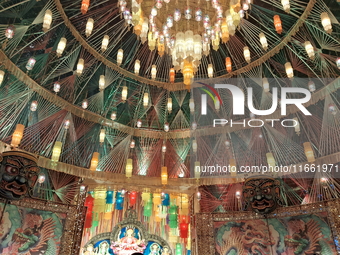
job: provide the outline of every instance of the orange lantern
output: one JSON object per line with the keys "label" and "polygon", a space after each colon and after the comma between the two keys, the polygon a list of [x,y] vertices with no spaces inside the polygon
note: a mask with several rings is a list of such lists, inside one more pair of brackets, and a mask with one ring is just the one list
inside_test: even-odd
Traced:
{"label": "orange lantern", "polygon": [[225,63],[227,72],[229,73],[232,72],[232,62],[230,57],[226,57]]}
{"label": "orange lantern", "polygon": [[81,12],[82,14],[86,14],[88,10],[90,4],[90,0],[82,0],[81,8]]}
{"label": "orange lantern", "polygon": [[170,82],[173,83],[174,83],[175,79],[175,72],[174,68],[171,68],[170,71],[170,76],[169,74],[170,78]]}
{"label": "orange lantern", "polygon": [[274,25],[276,30],[278,34],[281,34],[282,32],[282,23],[279,15],[276,15],[273,17],[274,21]]}
{"label": "orange lantern", "polygon": [[192,81],[193,75],[193,67],[191,62],[184,60],[184,66],[183,71],[184,83],[186,86],[190,86]]}

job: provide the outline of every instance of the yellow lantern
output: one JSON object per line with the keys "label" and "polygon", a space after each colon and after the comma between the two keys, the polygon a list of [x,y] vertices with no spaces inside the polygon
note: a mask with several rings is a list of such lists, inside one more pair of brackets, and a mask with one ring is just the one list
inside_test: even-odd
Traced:
{"label": "yellow lantern", "polygon": [[262,80],[262,84],[264,91],[265,92],[269,92],[269,87],[270,89],[268,80],[265,76]]}
{"label": "yellow lantern", "polygon": [[304,143],[303,143],[305,155],[306,155],[307,159],[308,162],[311,163],[315,161],[315,158],[313,150],[310,142],[306,142]]}
{"label": "yellow lantern", "polygon": [[100,91],[104,90],[105,86],[105,76],[104,75],[100,75],[99,82],[99,89]]}
{"label": "yellow lantern", "polygon": [[153,193],[153,200],[154,210],[156,214],[158,212],[159,213],[158,207],[162,204],[161,194],[159,193]]}
{"label": "yellow lantern", "polygon": [[200,178],[201,169],[200,168],[200,163],[199,161],[195,161],[194,166],[194,176],[196,179]]}
{"label": "yellow lantern", "polygon": [[95,214],[93,219],[95,220],[99,220],[99,214],[105,212],[106,204],[106,200],[107,192],[106,188],[102,187],[96,187],[94,190],[94,198],[93,209],[93,213]]}
{"label": "yellow lantern", "polygon": [[276,165],[276,163],[272,153],[266,153],[267,160],[268,166],[274,168]]}
{"label": "yellow lantern", "polygon": [[224,20],[222,23],[221,28],[222,36],[222,40],[224,43],[228,42],[229,38],[229,34],[228,25],[226,21]]}
{"label": "yellow lantern", "polygon": [[285,63],[285,67],[286,73],[288,78],[293,78],[294,76],[293,68],[292,67],[290,62],[286,62],[288,63]]}
{"label": "yellow lantern", "polygon": [[323,26],[325,31],[330,34],[331,32],[332,34],[332,26],[330,18],[327,12],[322,12],[321,15],[321,22]]}
{"label": "yellow lantern", "polygon": [[61,154],[62,146],[62,142],[58,141],[56,141],[53,148],[52,153],[51,161],[54,162],[58,162]]}
{"label": "yellow lantern", "polygon": [[152,65],[151,76],[151,77],[154,81],[156,79],[157,69],[156,65]]}
{"label": "yellow lantern", "polygon": [[212,64],[208,64],[208,76],[209,78],[213,78],[213,68]]}
{"label": "yellow lantern", "polygon": [[175,79],[175,72],[174,68],[171,68],[170,71],[170,75],[169,73],[170,78],[170,82],[173,83],[174,83]]}
{"label": "yellow lantern", "polygon": [[183,194],[181,197],[181,202],[180,215],[188,215],[189,213],[189,199],[187,194]]}
{"label": "yellow lantern", "polygon": [[105,129],[101,129],[100,133],[99,138],[100,143],[103,143],[105,139],[106,134],[105,133]]}
{"label": "yellow lantern", "polygon": [[100,154],[98,152],[94,152],[92,156],[92,157],[90,165],[90,170],[92,171],[96,171],[97,165],[98,167],[99,160],[99,156]]}
{"label": "yellow lantern", "polygon": [[149,105],[149,95],[146,91],[146,93],[144,93],[143,100],[143,106],[146,107]]}
{"label": "yellow lantern", "polygon": [[168,176],[167,167],[165,166],[161,168],[161,179],[162,185],[166,185],[168,181]]}
{"label": "yellow lantern", "polygon": [[140,60],[136,60],[135,62],[134,69],[135,74],[139,75],[140,67]]}
{"label": "yellow lantern", "polygon": [[66,46],[67,40],[65,37],[62,37],[59,42],[57,46],[57,51],[56,49],[57,57],[60,57],[62,54]]}
{"label": "yellow lantern", "polygon": [[127,160],[126,165],[126,169],[125,173],[127,178],[128,178],[132,177],[133,165],[132,159],[130,158],[128,159]]}
{"label": "yellow lantern", "polygon": [[172,99],[170,96],[168,99],[167,106],[168,112],[171,113],[172,109]]}
{"label": "yellow lantern", "polygon": [[194,153],[198,152],[197,151],[197,142],[195,138],[192,143],[192,148]]}
{"label": "yellow lantern", "polygon": [[109,41],[109,36],[108,35],[104,35],[102,42],[101,49],[103,52],[107,49]]}
{"label": "yellow lantern", "polygon": [[192,82],[193,74],[193,67],[191,62],[184,60],[183,74],[184,82],[184,83],[186,86],[190,86]]}
{"label": "yellow lantern", "polygon": [[249,63],[251,62],[250,51],[248,46],[246,46],[243,48],[244,56],[244,57],[248,64]]}
{"label": "yellow lantern", "polygon": [[88,38],[92,33],[92,32],[94,25],[94,20],[91,18],[89,18],[87,22],[85,32],[85,34]]}
{"label": "yellow lantern", "polygon": [[156,43],[156,39],[151,31],[148,33],[148,44],[149,48],[151,51],[155,49]]}
{"label": "yellow lantern", "polygon": [[5,72],[2,70],[0,70],[0,85],[1,85],[4,79]]}
{"label": "yellow lantern", "polygon": [[143,204],[145,204],[149,202],[151,198],[150,188],[149,190],[149,188],[145,188],[142,193],[142,198]]}
{"label": "yellow lantern", "polygon": [[24,130],[25,128],[25,126],[21,124],[17,124],[16,127],[15,131],[14,131],[12,136],[11,145],[13,148],[17,148],[19,145],[22,139]]}
{"label": "yellow lantern", "polygon": [[43,31],[46,32],[50,29],[50,26],[52,22],[52,14],[51,10],[47,9],[44,16],[43,21]]}
{"label": "yellow lantern", "polygon": [[126,101],[128,92],[128,90],[127,86],[123,86],[122,95],[122,101]]}
{"label": "yellow lantern", "polygon": [[122,62],[123,58],[123,51],[124,53],[123,49],[119,49],[117,55],[117,62],[118,66],[120,66]]}
{"label": "yellow lantern", "polygon": [[307,41],[304,43],[305,49],[310,59],[313,60],[315,55],[314,51],[314,47],[312,45],[310,41]]}
{"label": "yellow lantern", "polygon": [[161,56],[163,56],[165,51],[165,47],[164,43],[162,43],[159,39],[158,42],[158,46],[157,44],[158,54]]}
{"label": "yellow lantern", "polygon": [[266,50],[268,49],[268,43],[264,33],[262,31],[259,35],[260,41],[263,49]]}
{"label": "yellow lantern", "polygon": [[84,67],[84,60],[83,58],[79,58],[77,66],[76,74],[79,75],[81,75],[83,71]]}

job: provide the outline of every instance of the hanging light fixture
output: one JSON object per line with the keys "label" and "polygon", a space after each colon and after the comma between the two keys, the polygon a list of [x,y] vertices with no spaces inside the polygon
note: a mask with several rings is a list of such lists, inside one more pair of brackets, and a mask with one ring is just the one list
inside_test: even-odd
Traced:
{"label": "hanging light fixture", "polygon": [[28,71],[32,70],[36,62],[37,61],[33,58],[29,58],[28,62],[27,62],[26,66],[25,66]]}
{"label": "hanging light fixture", "polygon": [[102,52],[106,51],[107,48],[109,43],[109,37],[108,35],[104,35],[102,42],[101,49]]}
{"label": "hanging light fixture", "polygon": [[286,72],[288,78],[293,78],[294,76],[293,68],[292,67],[290,62],[286,62],[285,64],[285,68]]}
{"label": "hanging light fixture", "polygon": [[164,125],[164,131],[167,132],[169,131],[170,127],[169,128],[169,124],[167,121]]}
{"label": "hanging light fixture", "polygon": [[269,86],[269,82],[267,78],[265,76],[262,80],[262,84],[264,91],[265,92],[269,92],[270,87]]}
{"label": "hanging light fixture", "polygon": [[193,113],[195,110],[195,106],[194,99],[192,98],[190,98],[189,103],[189,107],[191,112]]}
{"label": "hanging light fixture", "polygon": [[58,93],[60,90],[61,86],[59,82],[55,82],[54,85],[53,89],[55,93]]}
{"label": "hanging light fixture", "polygon": [[92,171],[96,171],[97,167],[99,163],[99,158],[100,154],[97,152],[93,152],[93,153],[90,164],[90,170]]}
{"label": "hanging light fixture", "polygon": [[251,62],[250,51],[248,46],[245,46],[243,49],[244,57],[248,64],[249,63]]}
{"label": "hanging light fixture", "polygon": [[17,124],[12,136],[11,145],[13,148],[17,148],[19,146],[22,139],[25,127],[25,126],[21,124]]}
{"label": "hanging light fixture", "polygon": [[38,177],[38,180],[37,180],[39,184],[41,184],[45,182],[46,178],[45,174],[44,173],[40,173]]}
{"label": "hanging light fixture", "polygon": [[194,75],[193,71],[193,67],[192,62],[186,61],[185,59],[184,63],[183,72],[182,70],[183,74],[184,83],[186,86],[190,86],[192,82],[192,79]]}
{"label": "hanging light fixture", "polygon": [[149,94],[146,92],[145,91],[143,98],[143,106],[146,107],[149,105]]}
{"label": "hanging light fixture", "polygon": [[99,137],[99,142],[102,143],[105,141],[105,135],[106,137],[105,129],[101,129]]}
{"label": "hanging light fixture", "polygon": [[119,49],[117,55],[117,63],[119,67],[122,63],[123,57],[123,51],[124,53],[123,49]]}
{"label": "hanging light fixture", "polygon": [[122,101],[126,101],[127,99],[128,90],[127,86],[123,86],[122,93]]}
{"label": "hanging light fixture", "polygon": [[30,108],[31,111],[35,112],[37,110],[38,102],[36,101],[32,101]]}
{"label": "hanging light fixture", "polygon": [[132,176],[133,167],[133,163],[131,158],[128,158],[126,164],[125,174],[127,178],[131,178]]}
{"label": "hanging light fixture", "polygon": [[63,53],[64,50],[66,46],[67,40],[65,37],[62,37],[59,42],[57,46],[57,51],[56,49],[57,57],[60,57]]}
{"label": "hanging light fixture", "polygon": [[154,81],[156,79],[157,69],[156,65],[152,65],[151,76],[151,77]]}
{"label": "hanging light fixture", "polygon": [[170,71],[169,75],[170,79],[169,77],[170,83],[174,83],[175,79],[175,72],[174,68],[171,68]]}
{"label": "hanging light fixture", "polygon": [[314,92],[316,89],[315,83],[311,80],[308,82],[308,87],[310,91],[310,92]]}
{"label": "hanging light fixture", "polygon": [[290,13],[290,1],[288,0],[281,0],[281,3],[285,12],[288,13]]}
{"label": "hanging light fixture", "polygon": [[212,64],[208,64],[208,76],[209,78],[213,78],[213,68]]}
{"label": "hanging light fixture", "polygon": [[161,179],[162,185],[166,185],[168,181],[168,176],[167,167],[165,166],[161,168]]}
{"label": "hanging light fixture", "polygon": [[13,38],[13,37],[15,33],[15,27],[13,25],[9,25],[5,31],[5,37],[9,39]]}
{"label": "hanging light fixture", "polygon": [[58,162],[61,154],[62,146],[62,142],[60,141],[56,141],[53,148],[52,153],[51,161],[55,163],[56,162]]}
{"label": "hanging light fixture", "polygon": [[192,130],[196,130],[197,128],[197,122],[194,121],[192,124]]}
{"label": "hanging light fixture", "polygon": [[82,102],[82,107],[83,109],[87,109],[88,105],[88,100],[86,99],[85,98]]}
{"label": "hanging light fixture", "polygon": [[266,52],[268,48],[268,43],[265,35],[262,31],[259,35],[260,40],[262,47]]}
{"label": "hanging light fixture", "polygon": [[140,60],[137,59],[135,62],[134,69],[135,74],[139,75],[140,67]]}
{"label": "hanging light fixture", "polygon": [[337,58],[336,60],[336,64],[339,70],[340,68],[340,58]]}
{"label": "hanging light fixture", "polygon": [[135,140],[131,140],[130,145],[131,150],[132,149],[135,148]]}
{"label": "hanging light fixture", "polygon": [[297,117],[294,117],[293,120],[294,120],[296,125],[295,124],[294,129],[297,135],[298,134],[299,136],[300,132],[300,125],[299,121]]}
{"label": "hanging light fixture", "polygon": [[269,167],[275,167],[276,165],[276,163],[274,157],[272,153],[266,153],[267,161]]}
{"label": "hanging light fixture", "polygon": [[112,112],[110,117],[112,121],[113,120],[114,121],[116,119],[117,115],[118,114],[114,111],[115,112]]}
{"label": "hanging light fixture", "polygon": [[83,15],[87,13],[90,3],[90,0],[82,0],[81,7],[81,12]]}
{"label": "hanging light fixture", "polygon": [[82,74],[84,67],[84,60],[83,58],[79,58],[77,65],[76,73],[78,76]]}
{"label": "hanging light fixture", "polygon": [[241,197],[241,193],[238,189],[235,193],[235,197],[238,199],[242,198]]}
{"label": "hanging light fixture", "polygon": [[65,120],[64,125],[64,129],[67,129],[65,130],[69,129],[70,125],[70,120]]}
{"label": "hanging light fixture", "polygon": [[194,153],[198,152],[197,151],[197,142],[195,138],[192,143],[192,148]]}
{"label": "hanging light fixture", "polygon": [[304,143],[303,144],[304,148],[304,152],[307,158],[307,160],[310,164],[311,163],[315,161],[314,151],[313,153],[312,147],[310,142],[306,142]]}
{"label": "hanging light fixture", "polygon": [[282,23],[279,15],[274,15],[273,20],[274,18],[274,26],[276,30],[277,33],[280,34],[281,34],[283,30],[282,27]]}
{"label": "hanging light fixture", "polygon": [[336,115],[337,111],[335,104],[331,103],[328,105],[328,109],[329,111],[332,115]]}
{"label": "hanging light fixture", "polygon": [[43,31],[46,33],[50,28],[50,26],[52,22],[52,14],[51,10],[47,9],[45,12],[45,14],[43,20]]}
{"label": "hanging light fixture", "polygon": [[0,70],[0,85],[1,85],[4,79],[5,72],[2,70]]}
{"label": "hanging light fixture", "polygon": [[320,16],[321,18],[321,22],[325,31],[330,34],[332,33],[332,26],[330,18],[327,12],[322,12]]}
{"label": "hanging light fixture", "polygon": [[162,152],[165,153],[167,148],[166,145],[163,145],[162,148]]}
{"label": "hanging light fixture", "polygon": [[99,82],[99,89],[100,91],[104,90],[105,86],[105,76],[104,75],[100,75]]}
{"label": "hanging light fixture", "polygon": [[232,72],[232,62],[230,57],[226,57],[225,61],[226,63],[225,62],[227,72],[229,73]]}
{"label": "hanging light fixture", "polygon": [[311,60],[314,60],[315,52],[314,54],[314,49],[310,41],[307,41],[304,43],[305,49],[308,55]]}
{"label": "hanging light fixture", "polygon": [[138,119],[136,125],[139,129],[142,125],[142,120],[140,119]]}
{"label": "hanging light fixture", "polygon": [[218,112],[220,109],[220,102],[218,98],[216,97],[218,96],[215,96],[214,107],[215,105],[215,110]]}
{"label": "hanging light fixture", "polygon": [[169,113],[173,112],[172,111],[172,98],[170,97],[168,97],[167,108]]}
{"label": "hanging light fixture", "polygon": [[91,18],[89,18],[86,24],[85,34],[88,38],[92,33],[92,32],[94,25],[94,20]]}

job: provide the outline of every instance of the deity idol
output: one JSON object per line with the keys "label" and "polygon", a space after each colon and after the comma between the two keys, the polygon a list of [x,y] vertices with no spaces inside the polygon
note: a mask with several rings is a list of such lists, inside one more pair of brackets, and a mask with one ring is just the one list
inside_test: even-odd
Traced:
{"label": "deity idol", "polygon": [[146,247],[143,240],[140,240],[134,237],[134,233],[135,233],[133,228],[127,228],[125,237],[124,237],[113,243],[111,247],[116,255],[131,255],[136,252],[142,252],[142,254]]}

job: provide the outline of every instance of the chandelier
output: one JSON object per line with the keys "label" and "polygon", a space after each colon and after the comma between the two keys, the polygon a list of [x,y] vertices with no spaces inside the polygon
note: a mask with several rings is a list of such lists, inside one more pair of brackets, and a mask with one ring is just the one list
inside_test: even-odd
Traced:
{"label": "chandelier", "polygon": [[140,38],[143,43],[148,42],[149,49],[153,50],[157,49],[160,56],[166,53],[172,56],[172,63],[176,71],[182,70],[185,84],[189,86],[194,74],[197,70],[203,54],[208,55],[211,47],[217,51],[219,47],[220,42],[226,43],[234,33],[245,13],[249,8],[250,0],[242,3],[242,9],[240,0],[232,0],[220,2],[217,0],[155,0],[132,0],[128,2],[125,0],[119,0],[119,9],[126,22],[134,27],[134,33]]}

